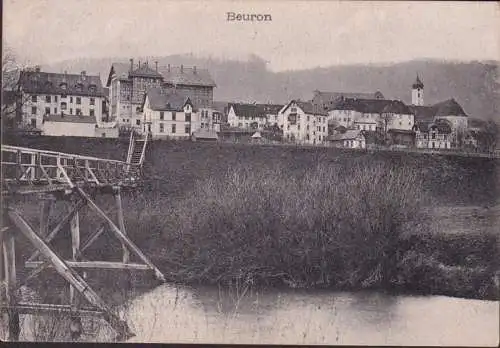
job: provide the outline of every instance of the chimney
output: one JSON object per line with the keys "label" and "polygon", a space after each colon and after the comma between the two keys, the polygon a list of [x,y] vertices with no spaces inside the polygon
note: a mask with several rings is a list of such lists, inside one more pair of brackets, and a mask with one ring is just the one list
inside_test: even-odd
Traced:
{"label": "chimney", "polygon": [[155,69],[157,73],[158,71],[158,61],[155,61]]}
{"label": "chimney", "polygon": [[138,64],[138,68],[141,68],[141,62],[139,59]]}
{"label": "chimney", "polygon": [[168,64],[168,72],[170,72],[170,64]]}
{"label": "chimney", "polygon": [[183,73],[183,65],[181,63],[181,73]]}
{"label": "chimney", "polygon": [[130,72],[134,71],[133,70],[133,61],[134,61],[132,57],[130,60]]}
{"label": "chimney", "polygon": [[194,66],[193,69],[193,73],[196,74],[197,73],[196,66]]}

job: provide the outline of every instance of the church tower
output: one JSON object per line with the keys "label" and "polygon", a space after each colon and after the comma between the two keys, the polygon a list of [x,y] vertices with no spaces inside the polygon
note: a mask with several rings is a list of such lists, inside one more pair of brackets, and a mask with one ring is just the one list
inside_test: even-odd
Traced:
{"label": "church tower", "polygon": [[424,86],[417,73],[416,81],[413,83],[412,88],[412,105],[421,106],[425,105],[424,104]]}

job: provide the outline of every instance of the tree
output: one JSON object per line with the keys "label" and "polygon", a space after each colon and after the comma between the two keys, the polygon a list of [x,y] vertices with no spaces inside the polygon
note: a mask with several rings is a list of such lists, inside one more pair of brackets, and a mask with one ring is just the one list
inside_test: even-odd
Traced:
{"label": "tree", "polygon": [[491,153],[495,151],[497,147],[499,139],[500,133],[500,126],[496,122],[492,120],[488,120],[483,127],[482,131],[478,135],[478,145],[482,151]]}
{"label": "tree", "polygon": [[20,125],[22,116],[22,108],[28,100],[28,96],[23,96],[20,87],[19,79],[21,71],[25,68],[22,64],[20,64],[16,55],[13,50],[5,46],[2,57],[2,99],[1,112],[2,126],[8,128],[18,127]]}

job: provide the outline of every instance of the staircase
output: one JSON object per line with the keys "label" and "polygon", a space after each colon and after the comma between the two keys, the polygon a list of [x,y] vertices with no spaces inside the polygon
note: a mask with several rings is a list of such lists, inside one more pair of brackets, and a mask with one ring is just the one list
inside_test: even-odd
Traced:
{"label": "staircase", "polygon": [[142,167],[145,157],[145,153],[149,135],[143,136],[137,135],[133,130],[130,136],[128,153],[127,157],[128,171],[131,167],[138,168]]}

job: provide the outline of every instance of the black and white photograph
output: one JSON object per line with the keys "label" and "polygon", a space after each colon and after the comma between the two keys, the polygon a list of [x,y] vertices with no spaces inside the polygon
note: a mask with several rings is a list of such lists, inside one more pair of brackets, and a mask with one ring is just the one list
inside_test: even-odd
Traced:
{"label": "black and white photograph", "polygon": [[449,1],[159,0],[3,0],[2,11],[0,306],[0,342],[60,342],[282,345],[443,346],[499,346],[500,335],[500,7],[498,2]]}

